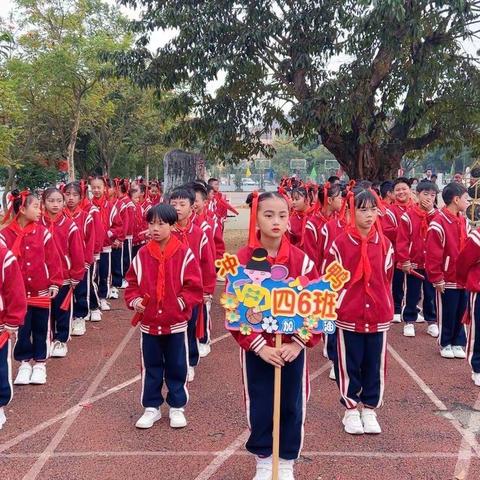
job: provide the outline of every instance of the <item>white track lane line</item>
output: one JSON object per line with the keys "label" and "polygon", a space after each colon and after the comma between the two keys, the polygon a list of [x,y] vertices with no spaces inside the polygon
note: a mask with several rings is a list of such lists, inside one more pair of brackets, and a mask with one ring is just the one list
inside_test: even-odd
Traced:
{"label": "white track lane line", "polygon": [[[222,451],[218,453],[214,459],[207,466],[194,480],[209,480],[221,467],[229,458],[236,454],[236,450],[245,444],[250,433],[249,429],[246,429],[230,444]],[[324,372],[331,368],[331,362],[328,362],[310,376],[310,381],[312,381]]]}
{"label": "white track lane line", "polygon": [[477,441],[475,435],[471,430],[464,428],[461,424],[452,414],[445,405],[434,393],[428,386],[416,373],[398,353],[391,345],[388,345],[388,350],[392,356],[410,376],[419,387],[427,396],[437,408],[443,412],[442,416],[448,420],[455,429],[459,432],[462,437],[462,441],[472,449],[474,450],[476,454],[480,456],[480,446]]}
{"label": "white track lane line", "polygon": [[[83,409],[85,404],[92,404],[113,394],[118,392],[141,379],[140,374],[130,379],[109,389],[102,393],[85,399],[63,412],[43,422],[28,430],[23,432],[10,440],[0,444],[0,453],[4,452],[25,440],[42,431],[61,420],[65,419],[71,415],[77,414]],[[211,346],[231,336],[230,332],[211,340]]]}

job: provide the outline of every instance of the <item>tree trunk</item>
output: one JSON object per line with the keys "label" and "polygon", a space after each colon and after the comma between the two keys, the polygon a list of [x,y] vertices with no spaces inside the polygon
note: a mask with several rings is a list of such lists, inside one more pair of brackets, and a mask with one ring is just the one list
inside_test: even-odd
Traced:
{"label": "tree trunk", "polygon": [[181,150],[172,150],[165,155],[164,160],[164,191],[167,192],[174,188],[197,179],[199,175],[204,175],[204,161],[202,155],[189,153]]}
{"label": "tree trunk", "polygon": [[16,169],[14,166],[9,166],[7,167],[8,171],[8,176],[5,187],[5,190],[2,197],[2,205],[5,212],[6,210],[6,204],[7,204],[6,200],[7,194],[11,191],[15,189],[16,185],[15,177]]}
{"label": "tree trunk", "polygon": [[80,124],[80,117],[81,111],[80,107],[81,101],[81,96],[78,96],[76,102],[72,127],[70,132],[70,136],[69,143],[67,148],[67,152],[68,172],[70,181],[75,181],[75,169],[74,156],[76,143]]}

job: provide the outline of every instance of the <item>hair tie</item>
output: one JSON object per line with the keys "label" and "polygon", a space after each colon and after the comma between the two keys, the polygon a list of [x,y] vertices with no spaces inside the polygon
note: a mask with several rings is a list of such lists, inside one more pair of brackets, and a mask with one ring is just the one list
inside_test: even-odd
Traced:
{"label": "hair tie", "polygon": [[254,248],[256,244],[256,225],[258,205],[258,191],[254,191],[252,194],[252,200],[250,216],[249,227],[248,245],[250,248]]}

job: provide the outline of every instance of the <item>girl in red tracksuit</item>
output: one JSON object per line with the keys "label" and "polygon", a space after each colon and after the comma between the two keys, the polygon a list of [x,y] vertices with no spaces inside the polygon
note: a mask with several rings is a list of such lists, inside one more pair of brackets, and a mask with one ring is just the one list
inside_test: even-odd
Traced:
{"label": "girl in red tracksuit", "polygon": [[148,229],[148,224],[146,220],[146,213],[152,208],[151,204],[143,202],[146,189],[145,184],[140,184],[130,190],[129,195],[134,205],[132,224],[133,237],[132,240],[132,261],[137,254],[139,250],[146,242],[146,236]]}
{"label": "girl in red tracksuit", "polygon": [[[257,457],[257,473],[255,478],[271,478],[272,462],[272,414],[274,371],[276,366],[282,366],[282,406],[281,417],[279,478],[293,478],[293,462],[299,456],[303,440],[303,432],[306,404],[309,394],[309,385],[306,364],[306,354],[305,347],[313,347],[320,339],[320,335],[315,335],[307,341],[295,334],[283,336],[281,349],[274,348],[274,334],[231,332],[242,349],[242,366],[248,421],[251,432],[245,448]],[[282,264],[288,268],[290,278],[304,275],[312,280],[318,277],[314,263],[306,254],[291,244],[286,236],[289,214],[288,204],[282,195],[276,192],[266,192],[259,195],[255,192],[246,200],[251,208],[251,216],[248,247],[241,248],[237,254],[241,265],[245,266],[252,261],[253,251],[257,252],[254,259],[266,265]],[[258,259],[256,255],[263,252],[264,258]]]}
{"label": "girl in red tracksuit", "polygon": [[126,277],[128,285],[125,291],[125,300],[128,307],[135,310],[140,317],[142,366],[142,404],[145,408],[145,412],[136,424],[137,428],[150,428],[161,416],[160,407],[164,401],[162,394],[162,387],[164,378],[168,389],[166,400],[170,408],[170,424],[172,428],[186,427],[187,422],[183,413],[188,400],[187,382],[188,352],[187,325],[192,311],[192,306],[202,301],[202,288],[199,266],[191,249],[170,233],[177,219],[177,215],[173,207],[162,204],[153,207],[147,215],[151,239],[146,246],[142,247],[134,259]]}
{"label": "girl in red tracksuit", "polygon": [[302,238],[306,223],[312,212],[310,210],[310,204],[306,188],[300,187],[293,190],[291,195],[292,201],[292,212],[289,221],[288,233],[290,242],[292,245],[299,246],[302,242]]}
{"label": "girl in red tracksuit", "polygon": [[[68,351],[67,342],[70,338],[72,314],[72,301],[68,302],[67,296],[72,295],[71,291],[78,285],[85,275],[85,261],[83,243],[81,234],[75,222],[63,213],[64,199],[62,192],[56,188],[47,188],[43,194],[44,213],[40,222],[50,232],[60,255],[63,274],[63,284],[58,294],[52,302],[52,312],[53,342],[50,357],[65,357]],[[70,305],[63,305],[64,301]]]}
{"label": "girl in red tracksuit", "polygon": [[[8,248],[17,258],[22,274],[26,292],[28,307],[23,326],[19,330],[14,350],[14,358],[21,363],[14,383],[18,385],[35,384],[46,384],[46,368],[45,363],[49,355],[50,339],[50,313],[51,299],[56,297],[63,282],[62,264],[57,248],[50,232],[42,225],[37,223],[41,218],[40,200],[29,191],[19,193],[14,191],[14,199],[12,205],[12,210],[15,216],[14,220],[0,232],[0,242]],[[33,368],[29,361],[34,360]]]}
{"label": "girl in red tracksuit", "polygon": [[[390,242],[377,227],[379,200],[375,193],[370,189],[358,187],[353,190],[353,196],[349,199],[351,222],[344,232],[332,243],[327,264],[335,260],[351,273],[350,279],[339,293],[337,304],[337,357],[335,361],[335,373],[341,396],[341,402],[346,408],[343,420],[345,431],[351,434],[380,433],[381,429],[376,418],[375,409],[382,405],[385,382],[386,348],[386,334],[393,316],[393,301],[391,291],[391,281],[393,270],[393,250]],[[357,406],[363,404],[361,415]]]}
{"label": "girl in red tracksuit", "polygon": [[79,231],[82,240],[85,264],[85,272],[83,278],[74,290],[73,313],[72,329],[71,335],[76,336],[80,336],[84,334],[86,330],[85,325],[85,320],[89,318],[90,312],[90,286],[91,270],[94,266],[95,235],[94,220],[92,213],[84,210],[81,205],[82,199],[82,187],[78,182],[73,182],[66,185],[64,189],[65,204],[64,213],[67,217],[74,221]]}
{"label": "girl in red tracksuit", "polygon": [[4,407],[10,403],[13,395],[12,376],[11,355],[12,343],[9,337],[10,333],[16,333],[18,329],[23,323],[27,309],[26,296],[22,275],[19,265],[13,253],[5,248],[0,246],[0,300],[2,307],[0,314],[0,431],[6,421]]}

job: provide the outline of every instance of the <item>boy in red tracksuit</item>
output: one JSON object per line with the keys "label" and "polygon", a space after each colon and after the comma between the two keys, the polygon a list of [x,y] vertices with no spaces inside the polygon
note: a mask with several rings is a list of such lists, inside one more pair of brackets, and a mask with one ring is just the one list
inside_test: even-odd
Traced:
{"label": "boy in red tracksuit", "polygon": [[[45,363],[49,355],[50,343],[50,309],[51,301],[57,294],[63,283],[62,264],[57,248],[50,232],[42,225],[37,223],[41,218],[40,200],[28,191],[19,193],[15,190],[12,210],[15,216],[13,221],[0,231],[0,242],[16,256],[19,264],[27,297],[27,303],[28,307],[23,326],[20,327],[14,349],[14,358],[21,363],[14,383],[18,385],[37,384],[45,384],[47,376]],[[34,360],[33,368],[29,361]]]}
{"label": "boy in red tracksuit", "polygon": [[70,338],[72,314],[71,302],[68,309],[63,309],[62,305],[66,298],[70,294],[70,290],[76,288],[85,275],[85,263],[83,241],[80,233],[74,221],[63,214],[64,197],[61,191],[56,188],[47,188],[43,194],[44,214],[40,222],[51,233],[61,259],[63,274],[63,284],[52,303],[52,326],[54,327],[51,357],[64,357],[68,354],[67,342]]}
{"label": "boy in red tracksuit", "polygon": [[178,217],[178,221],[175,225],[173,233],[180,241],[191,248],[200,266],[201,276],[203,288],[203,303],[201,303],[193,309],[193,314],[188,326],[189,354],[189,362],[188,377],[189,381],[193,381],[195,373],[194,368],[199,362],[199,350],[197,337],[204,337],[201,333],[204,324],[199,322],[199,318],[203,322],[203,304],[210,302],[212,298],[216,284],[216,272],[211,248],[208,244],[208,239],[204,232],[198,227],[192,223],[191,219],[195,197],[193,191],[181,187],[171,192],[170,197],[170,203],[176,210]]}
{"label": "boy in red tracksuit", "polygon": [[222,229],[223,231],[224,223],[227,217],[228,211],[230,211],[236,215],[238,215],[238,211],[233,207],[230,204],[222,194],[220,191],[220,183],[218,179],[214,178],[210,178],[208,181],[208,185],[212,187],[214,192],[214,197],[213,201],[215,214],[220,223]]}
{"label": "boy in red tracksuit", "polygon": [[164,378],[168,389],[166,400],[170,408],[169,415],[171,428],[181,428],[187,425],[184,410],[188,400],[187,382],[188,356],[187,323],[191,315],[192,307],[202,301],[202,289],[199,267],[190,248],[170,233],[177,218],[175,210],[169,205],[160,204],[153,207],[147,215],[151,240],[141,248],[134,259],[126,277],[128,285],[125,291],[125,302],[130,309],[134,309],[140,317],[142,367],[142,402],[145,412],[136,424],[137,428],[149,428],[161,418],[160,407],[164,401],[162,390]]}
{"label": "boy in red tracksuit", "polygon": [[469,237],[459,255],[457,262],[457,273],[458,281],[465,286],[469,294],[469,303],[468,314],[466,319],[467,331],[467,358],[472,370],[472,379],[475,385],[480,387],[480,297],[478,294],[480,291],[480,227],[470,233]]}
{"label": "boy in red tracksuit", "polygon": [[426,239],[429,224],[435,213],[434,203],[439,189],[433,182],[423,181],[418,184],[417,191],[419,203],[412,206],[401,216],[396,239],[396,259],[406,276],[405,306],[402,311],[402,318],[405,323],[403,333],[407,337],[415,337],[415,325],[418,315],[418,310],[417,306],[423,294],[423,317],[428,323],[427,333],[434,338],[438,337],[438,327],[436,323],[435,298],[434,288],[427,278],[419,278],[416,274],[426,277],[425,267]]}
{"label": "boy in red tracksuit", "polygon": [[464,214],[469,204],[469,198],[466,188],[461,184],[453,182],[445,187],[442,192],[442,197],[446,206],[437,212],[430,224],[427,235],[426,250],[428,254],[426,258],[426,269],[428,278],[436,289],[436,299],[437,317],[439,328],[439,341],[441,357],[450,359],[467,357],[464,350],[466,342],[465,330],[462,321],[467,303],[467,296],[463,284],[458,280],[456,265],[458,256],[465,243],[469,228],[468,222]]}
{"label": "boy in red tracksuit", "polygon": [[[335,373],[341,397],[341,402],[346,408],[343,420],[344,430],[350,434],[377,434],[382,432],[377,420],[375,409],[382,405],[385,382],[386,350],[387,343],[386,336],[393,314],[393,301],[391,293],[391,281],[393,266],[393,250],[390,242],[376,226],[378,211],[377,196],[369,189],[358,187],[354,189],[354,211],[350,211],[351,221],[345,232],[334,241],[330,250],[328,264],[335,260],[350,272],[351,278],[340,292],[337,304],[337,356],[335,360]],[[360,413],[358,406],[361,402],[364,407]]]}
{"label": "boy in red tracksuit", "polygon": [[10,338],[6,338],[11,333],[16,333],[18,329],[23,323],[27,309],[26,296],[23,280],[20,268],[18,263],[12,252],[3,247],[0,247],[0,300],[3,307],[0,313],[0,431],[6,421],[4,409],[10,402],[13,396],[12,375],[11,355],[12,345]]}

